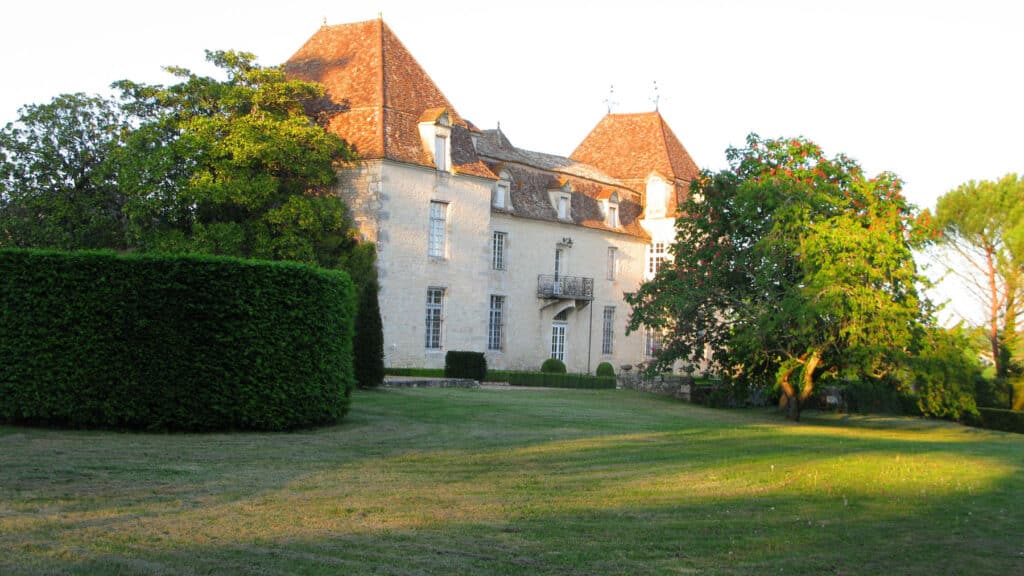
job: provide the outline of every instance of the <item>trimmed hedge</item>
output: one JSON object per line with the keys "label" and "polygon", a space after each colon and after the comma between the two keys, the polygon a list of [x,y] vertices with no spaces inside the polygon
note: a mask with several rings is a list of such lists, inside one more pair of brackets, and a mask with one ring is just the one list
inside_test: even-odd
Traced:
{"label": "trimmed hedge", "polygon": [[581,374],[569,374],[511,371],[488,371],[487,381],[498,382],[505,382],[515,386],[565,388],[578,389],[616,389],[616,381],[615,377],[600,377]]}
{"label": "trimmed hedge", "polygon": [[1005,431],[1024,434],[1024,412],[1019,411],[982,407],[978,408],[981,427],[989,429]]}
{"label": "trimmed hedge", "polygon": [[544,373],[556,373],[565,374],[567,370],[564,362],[555,358],[547,358],[542,364],[540,370]]}
{"label": "trimmed hedge", "polygon": [[975,394],[977,405],[981,407],[1004,409],[1008,409],[1012,407],[1013,388],[1007,379],[992,379],[978,378],[975,385]]}
{"label": "trimmed hedge", "polygon": [[250,261],[216,257],[137,255],[124,256],[111,253],[0,250],[0,422],[55,426],[176,430],[284,430],[337,422],[347,411],[354,380],[352,350],[354,305],[353,286],[347,274],[291,263]]}
{"label": "trimmed hedge", "polygon": [[601,362],[597,367],[595,373],[596,376],[607,377],[615,377],[615,373],[614,368],[609,362]]}
{"label": "trimmed hedge", "polygon": [[459,351],[447,351],[445,358],[444,376],[447,378],[462,378],[480,381],[484,381],[487,374],[487,364],[485,356],[482,352]]}
{"label": "trimmed hedge", "polygon": [[385,375],[433,378],[441,378],[445,377],[444,369],[426,368],[385,368]]}

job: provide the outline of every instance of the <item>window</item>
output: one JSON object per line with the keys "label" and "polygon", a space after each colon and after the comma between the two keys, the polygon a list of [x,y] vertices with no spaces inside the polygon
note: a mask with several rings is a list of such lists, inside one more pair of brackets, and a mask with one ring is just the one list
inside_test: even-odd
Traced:
{"label": "window", "polygon": [[554,271],[554,279],[557,283],[561,275],[563,266],[563,248],[555,248]]}
{"label": "window", "polygon": [[619,228],[619,216],[618,207],[619,197],[617,192],[613,192],[608,199],[605,210],[606,214],[605,224],[610,227],[615,228]]}
{"label": "window", "polygon": [[443,314],[444,290],[443,288],[432,287],[427,290],[425,333],[425,348],[441,350]]}
{"label": "window", "polygon": [[606,278],[609,280],[615,280],[616,276],[617,262],[617,255],[618,249],[615,247],[609,247],[607,251],[607,263]]}
{"label": "window", "polygon": [[647,271],[650,276],[654,276],[658,271],[661,265],[666,258],[666,247],[664,242],[656,242],[648,247],[648,262]]}
{"label": "window", "polygon": [[618,205],[609,205],[607,211],[606,225],[610,227],[617,228],[619,227],[618,209]]}
{"label": "window", "polygon": [[645,346],[645,356],[654,358],[661,351],[663,344],[662,334],[654,329],[649,329],[646,331]]}
{"label": "window", "polygon": [[492,237],[492,269],[497,270],[506,270],[506,255],[507,233],[503,232],[493,232]]}
{"label": "window", "polygon": [[442,258],[446,257],[446,222],[448,205],[443,202],[432,201],[430,204],[430,216],[429,227],[428,250],[429,257]]}
{"label": "window", "polygon": [[501,350],[503,347],[503,319],[505,303],[505,296],[490,295],[490,302],[488,331],[488,350]]}
{"label": "window", "polygon": [[613,353],[614,321],[615,311],[615,306],[605,306],[603,313],[602,348],[602,354],[609,355]]}
{"label": "window", "polygon": [[564,220],[569,219],[569,196],[559,196],[557,203],[558,218]]}
{"label": "window", "polygon": [[556,315],[552,324],[551,341],[551,357],[559,360],[565,363],[566,353],[567,311],[563,311]]}
{"label": "window", "polygon": [[435,135],[435,147],[434,156],[435,164],[438,170],[445,171],[449,171],[448,137],[443,135]]}
{"label": "window", "polygon": [[509,182],[502,180],[497,183],[494,190],[492,198],[492,204],[495,208],[504,209],[506,206],[506,202],[509,192]]}

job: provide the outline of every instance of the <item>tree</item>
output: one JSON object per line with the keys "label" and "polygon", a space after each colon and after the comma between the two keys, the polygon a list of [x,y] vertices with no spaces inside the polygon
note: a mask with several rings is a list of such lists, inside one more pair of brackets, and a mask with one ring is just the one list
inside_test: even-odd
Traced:
{"label": "tree", "polygon": [[383,328],[378,299],[379,287],[375,266],[376,258],[375,244],[363,243],[353,248],[346,256],[342,265],[356,284],[357,298],[356,334],[353,345],[355,375],[358,385],[362,388],[372,388],[384,383],[384,372]]}
{"label": "tree", "polygon": [[22,107],[18,121],[8,124],[0,133],[0,247],[30,247],[64,249],[121,248],[125,243],[122,211],[125,197],[106,169],[107,159],[123,142],[131,126],[128,116],[113,102],[100,97],[78,93],[57,96],[49,103]]}
{"label": "tree", "polygon": [[252,54],[229,51],[207,52],[207,59],[226,72],[227,80],[199,76],[184,68],[167,68],[182,81],[170,86],[142,85],[127,81],[118,82],[126,108],[142,121],[112,162],[117,179],[129,198],[126,209],[132,241],[144,250],[185,251],[304,262],[337,268],[343,255],[355,245],[350,219],[344,203],[330,191],[336,179],[335,164],[353,160],[354,154],[344,141],[310,120],[303,105],[324,95],[318,84],[288,79],[280,67],[260,67]]}
{"label": "tree", "polygon": [[816,381],[824,374],[877,380],[894,378],[918,339],[925,310],[915,287],[920,280],[911,253],[911,242],[919,240],[914,211],[900,193],[901,181],[888,172],[869,179],[856,162],[842,155],[827,159],[817,145],[804,139],[767,140],[751,134],[744,147],[727,150],[730,169],[717,173],[706,172],[694,182],[676,224],[677,233],[669,264],[628,299],[634,308],[629,330],[646,327],[665,332],[665,342],[654,366],[665,369],[677,360],[691,361],[709,351],[716,368],[739,383],[776,385],[790,418],[799,419],[800,404],[812,395]]}
{"label": "tree", "polygon": [[1024,178],[1009,174],[997,181],[968,182],[940,197],[937,203],[935,223],[943,231],[939,244],[958,258],[947,267],[963,280],[965,286],[986,311],[986,333],[998,377],[1005,377],[1008,373],[1011,353],[1016,345],[1016,319],[1024,302]]}

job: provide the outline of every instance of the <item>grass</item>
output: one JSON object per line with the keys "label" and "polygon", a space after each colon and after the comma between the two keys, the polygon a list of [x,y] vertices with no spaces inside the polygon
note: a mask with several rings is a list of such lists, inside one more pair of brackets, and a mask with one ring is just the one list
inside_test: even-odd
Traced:
{"label": "grass", "polygon": [[914,419],[806,414],[803,424],[786,423],[770,412],[714,411],[629,391],[405,389],[358,392],[347,420],[340,426],[290,434],[131,434],[0,427],[0,574],[923,574],[1024,574],[1024,436]]}

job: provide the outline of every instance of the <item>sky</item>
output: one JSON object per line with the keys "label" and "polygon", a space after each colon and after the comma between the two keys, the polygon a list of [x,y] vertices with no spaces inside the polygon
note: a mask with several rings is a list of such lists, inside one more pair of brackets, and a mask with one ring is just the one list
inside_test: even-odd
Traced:
{"label": "sky", "polygon": [[[216,74],[204,61],[204,50],[233,49],[255,53],[263,65],[284,63],[323,23],[336,24],[382,17],[462,115],[484,129],[499,125],[516,147],[568,156],[607,111],[636,112],[658,109],[700,167],[717,170],[727,167],[724,151],[753,131],[765,137],[806,136],[831,154],[842,152],[858,160],[868,172],[892,171],[904,179],[907,197],[921,208],[934,208],[937,197],[969,180],[992,180],[1011,172],[1024,173],[1024,50],[1019,41],[1024,2],[1010,0],[934,1],[711,0],[523,1],[502,3],[481,1],[320,0],[267,3],[251,0],[151,2],[125,1],[61,2],[40,0],[5,4],[0,47],[6,80],[0,94],[0,125],[15,120],[22,104],[46,102],[61,92],[108,93],[108,85],[119,78],[152,83],[174,82],[161,67],[176,64],[204,74]],[[954,300],[948,314],[973,317],[972,307]]]}

